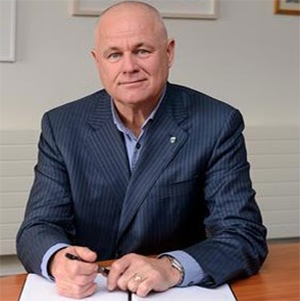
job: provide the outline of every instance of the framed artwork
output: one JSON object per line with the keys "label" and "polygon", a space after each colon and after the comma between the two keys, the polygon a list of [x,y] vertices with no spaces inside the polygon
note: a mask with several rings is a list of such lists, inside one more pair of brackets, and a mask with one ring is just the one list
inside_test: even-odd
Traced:
{"label": "framed artwork", "polygon": [[[152,5],[158,9],[162,14],[163,18],[196,19],[216,19],[216,4],[217,0],[149,0],[147,1],[142,1]],[[118,0],[72,0],[72,14],[75,16],[97,16],[104,10],[111,5],[120,1]]]}
{"label": "framed artwork", "polygon": [[0,62],[13,62],[15,59],[15,45],[16,23],[16,0],[4,1],[1,0],[0,3]]}
{"label": "framed artwork", "polygon": [[300,16],[300,0],[274,0],[274,13],[277,14],[296,15]]}

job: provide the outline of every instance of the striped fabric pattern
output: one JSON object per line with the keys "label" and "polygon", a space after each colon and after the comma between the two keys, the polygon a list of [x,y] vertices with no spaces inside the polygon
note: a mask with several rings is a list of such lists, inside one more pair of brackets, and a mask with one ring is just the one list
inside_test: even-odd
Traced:
{"label": "striped fabric pattern", "polygon": [[35,169],[35,178],[26,211],[25,219],[17,235],[17,248],[19,257],[29,272],[40,273],[40,265],[44,254],[52,246],[58,243],[68,243],[86,246],[97,252],[99,260],[117,258],[130,252],[145,254],[156,254],[167,251],[184,250],[194,257],[209,276],[200,285],[215,286],[235,278],[250,275],[258,271],[267,253],[265,238],[266,230],[262,222],[249,175],[249,167],[243,134],[243,120],[239,111],[229,105],[188,88],[168,83],[165,96],[149,129],[145,143],[134,171],[130,173],[123,137],[112,121],[109,95],[103,90],[79,100],[49,111],[43,117],[38,159],[38,163]]}

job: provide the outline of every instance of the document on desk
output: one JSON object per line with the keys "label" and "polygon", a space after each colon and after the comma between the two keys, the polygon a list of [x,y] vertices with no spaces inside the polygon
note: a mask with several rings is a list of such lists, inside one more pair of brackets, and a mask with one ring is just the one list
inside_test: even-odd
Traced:
{"label": "document on desk", "polygon": [[[99,274],[96,280],[98,287],[97,292],[91,296],[80,300],[89,301],[98,301],[102,300],[107,301],[144,301],[148,300],[153,301],[217,301],[237,301],[230,288],[227,284],[221,286],[215,289],[207,289],[196,286],[192,286],[184,288],[172,288],[167,291],[159,293],[154,292],[149,294],[146,298],[141,298],[132,293],[131,299],[129,293],[121,291],[108,292],[106,288],[106,278]],[[47,280],[40,276],[33,274],[29,274],[27,278],[19,301],[73,301],[74,299],[63,297],[58,294],[54,283]]]}
{"label": "document on desk", "polygon": [[[58,294],[54,283],[40,276],[33,274],[28,274],[21,296],[20,301],[74,301],[75,299],[64,297]],[[121,291],[117,291],[109,292],[106,288],[106,278],[99,274],[96,279],[98,285],[98,289],[96,293],[89,297],[81,299],[79,300],[90,301],[98,301],[102,300],[107,301],[128,301],[128,293]]]}

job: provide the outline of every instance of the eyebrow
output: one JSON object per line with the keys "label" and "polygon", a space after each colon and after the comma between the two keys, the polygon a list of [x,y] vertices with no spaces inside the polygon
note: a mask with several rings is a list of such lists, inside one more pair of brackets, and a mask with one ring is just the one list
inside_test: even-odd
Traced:
{"label": "eyebrow", "polygon": [[[112,51],[122,51],[120,47],[115,46],[111,46],[109,47],[102,52],[105,54],[106,54]],[[133,47],[133,49],[137,49],[144,46],[151,48],[154,48],[148,44],[144,42],[140,42],[136,44]]]}

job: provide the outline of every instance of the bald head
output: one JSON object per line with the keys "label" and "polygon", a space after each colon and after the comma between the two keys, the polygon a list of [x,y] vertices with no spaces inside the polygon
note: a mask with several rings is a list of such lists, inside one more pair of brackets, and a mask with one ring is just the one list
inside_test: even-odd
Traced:
{"label": "bald head", "polygon": [[112,5],[105,10],[101,13],[100,18],[108,12],[112,10],[125,7],[132,8],[139,8],[143,9],[147,11],[151,14],[153,14],[153,17],[157,17],[162,23],[162,19],[159,11],[154,7],[144,2],[136,1],[123,1]]}
{"label": "bald head", "polygon": [[131,25],[133,27],[151,27],[152,32],[159,40],[163,41],[167,41],[168,37],[167,31],[165,25],[161,16],[158,10],[152,6],[146,3],[137,1],[124,1],[113,5],[103,11],[99,18],[98,24],[95,31],[95,46],[99,45],[101,35],[107,31],[107,28],[117,28],[119,23],[119,28],[122,28],[124,22],[128,26],[128,20],[132,20]]}

